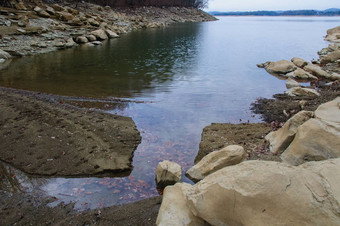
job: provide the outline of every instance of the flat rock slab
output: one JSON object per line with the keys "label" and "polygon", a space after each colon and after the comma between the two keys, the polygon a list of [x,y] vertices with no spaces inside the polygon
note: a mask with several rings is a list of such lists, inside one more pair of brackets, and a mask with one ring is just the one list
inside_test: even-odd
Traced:
{"label": "flat rock slab", "polygon": [[92,175],[125,171],[132,169],[131,162],[134,151],[141,140],[140,134],[131,118],[107,114],[96,111],[82,110],[70,107],[63,104],[50,101],[42,95],[30,92],[0,88],[0,104],[1,108],[0,115],[0,159],[27,173],[35,175],[75,176]]}

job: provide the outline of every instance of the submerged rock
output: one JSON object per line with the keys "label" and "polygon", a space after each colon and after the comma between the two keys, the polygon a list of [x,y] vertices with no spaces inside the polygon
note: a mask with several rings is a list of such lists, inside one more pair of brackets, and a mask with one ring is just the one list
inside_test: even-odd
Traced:
{"label": "submerged rock", "polygon": [[299,126],[306,122],[308,120],[313,117],[314,113],[310,111],[300,111],[291,118],[285,123],[283,127],[276,131],[274,131],[268,134],[265,138],[269,143],[270,144],[269,148],[272,153],[277,154],[283,152],[290,144],[294,138],[295,135]]}
{"label": "submerged rock", "polygon": [[216,151],[210,153],[204,157],[196,164],[188,170],[186,174],[191,180],[196,181],[201,180],[210,174],[213,173],[222,168],[240,163],[241,162],[246,159],[246,153],[242,146],[236,145],[230,145],[220,150]]}
{"label": "submerged rock", "polygon": [[182,172],[181,167],[181,166],[176,163],[168,161],[169,160],[164,160],[158,164],[156,171],[156,175],[155,180],[156,178],[156,183],[157,187],[162,188],[163,188],[169,185],[172,185],[176,183],[181,181]]}
{"label": "submerged rock", "polygon": [[309,120],[299,127],[294,139],[286,150],[281,154],[281,159],[285,162],[294,165],[298,165],[308,161],[314,161],[323,160],[331,158],[336,158],[340,157],[340,97],[339,97],[332,101],[319,106],[315,113],[315,118]]}

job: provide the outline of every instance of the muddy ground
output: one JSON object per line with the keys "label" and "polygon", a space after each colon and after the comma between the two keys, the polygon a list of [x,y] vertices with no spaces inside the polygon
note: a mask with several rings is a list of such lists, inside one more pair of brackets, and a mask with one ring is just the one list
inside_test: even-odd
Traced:
{"label": "muddy ground", "polygon": [[58,176],[74,176],[93,175],[126,171],[132,171],[131,163],[134,151],[142,139],[131,118],[106,114],[98,111],[84,110],[67,106],[60,101],[52,98],[48,95],[44,95],[32,92],[22,91],[4,88],[0,88],[0,126],[1,130],[0,139],[0,159],[31,175]]}
{"label": "muddy ground", "polygon": [[43,199],[30,194],[17,194],[13,196],[4,198],[7,194],[0,193],[1,198],[0,205],[1,203],[0,211],[1,225],[123,225],[155,225],[156,220],[161,201],[161,197],[157,197],[143,200],[135,203],[105,208],[80,212],[74,211],[72,204],[65,205],[61,204],[56,207],[52,208],[45,206],[50,202],[55,200],[53,198]]}

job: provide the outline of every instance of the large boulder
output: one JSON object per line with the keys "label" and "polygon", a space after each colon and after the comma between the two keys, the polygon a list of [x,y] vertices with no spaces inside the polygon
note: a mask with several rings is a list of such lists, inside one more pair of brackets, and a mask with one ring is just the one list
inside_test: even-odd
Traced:
{"label": "large boulder", "polygon": [[212,225],[249,225],[254,226],[261,225],[339,225],[340,219],[340,174],[338,173],[340,169],[340,159],[336,159],[323,162],[313,162],[300,167],[295,167],[282,163],[266,161],[246,161],[240,164],[233,166],[224,168],[208,176],[198,183],[186,191],[187,205],[195,215]]}
{"label": "large boulder", "polygon": [[279,61],[266,63],[266,64],[265,68],[268,73],[273,74],[280,75],[284,75],[297,69],[297,68],[292,62],[285,60],[281,60]]}
{"label": "large boulder", "polygon": [[316,78],[315,76],[300,68],[296,69],[296,70],[286,74],[285,76],[289,78],[292,78],[300,80],[309,80],[307,81],[313,80],[317,80],[317,76]]}
{"label": "large boulder", "polygon": [[92,31],[91,34],[94,35],[97,39],[98,40],[104,40],[108,39],[108,36],[107,36],[105,31],[102,29],[97,29],[99,30]]}
{"label": "large boulder", "polygon": [[167,186],[164,191],[163,195],[162,204],[157,217],[156,225],[161,226],[171,226],[186,225],[197,226],[204,225],[204,221],[193,214],[187,205],[186,197],[186,193],[191,187],[191,185],[186,183],[178,183],[173,186]]}
{"label": "large boulder", "polygon": [[283,127],[276,131],[274,131],[268,134],[265,138],[269,143],[270,144],[269,148],[272,153],[277,154],[282,152],[287,148],[294,138],[298,128],[301,125],[311,118],[313,117],[314,113],[310,111],[300,111],[291,118],[285,123]]}
{"label": "large boulder", "polygon": [[181,166],[176,163],[168,161],[169,160],[164,160],[158,164],[156,171],[156,179],[155,177],[157,187],[162,188],[163,188],[169,185],[173,185],[176,183],[181,181],[182,172],[181,167]]}
{"label": "large boulder", "polygon": [[305,96],[316,97],[321,95],[316,91],[316,90],[308,88],[296,87],[294,87],[289,89],[284,93],[290,96]]}
{"label": "large boulder", "polygon": [[336,80],[340,79],[340,76],[335,74],[332,74],[328,73],[325,71],[320,67],[316,65],[312,64],[308,64],[308,65],[304,67],[304,71],[305,70],[309,72],[319,78],[327,79],[332,80]]}
{"label": "large boulder", "polygon": [[204,178],[208,175],[222,168],[240,163],[241,162],[246,159],[246,153],[243,147],[238,145],[230,145],[218,151],[211,152],[200,160],[197,164],[192,167],[187,171],[186,176],[190,178],[191,180],[196,181],[202,180]]}
{"label": "large boulder", "polygon": [[291,62],[295,64],[297,67],[302,68],[307,65],[308,65],[308,62],[300,58],[296,57],[295,57],[291,59]]}
{"label": "large boulder", "polygon": [[314,161],[340,157],[340,97],[339,97],[332,101],[319,106],[315,113],[315,118],[309,120],[299,127],[294,139],[286,150],[281,154],[281,159],[285,162],[294,165],[298,165],[308,161]]}

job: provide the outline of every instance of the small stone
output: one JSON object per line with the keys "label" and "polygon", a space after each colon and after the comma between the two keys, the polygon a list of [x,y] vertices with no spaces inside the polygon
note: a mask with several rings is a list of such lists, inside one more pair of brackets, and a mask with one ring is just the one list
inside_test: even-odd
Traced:
{"label": "small stone", "polygon": [[157,187],[162,188],[163,188],[169,185],[173,185],[176,183],[181,181],[182,172],[181,170],[181,166],[176,163],[168,161],[169,160],[163,160],[165,161],[159,163],[156,170],[156,183]]}
{"label": "small stone", "polygon": [[97,40],[95,36],[93,35],[88,35],[85,37],[89,40],[88,41],[92,42]]}
{"label": "small stone", "polygon": [[117,38],[120,36],[118,35],[114,32],[108,29],[106,31],[107,36],[111,39],[112,38]]}

